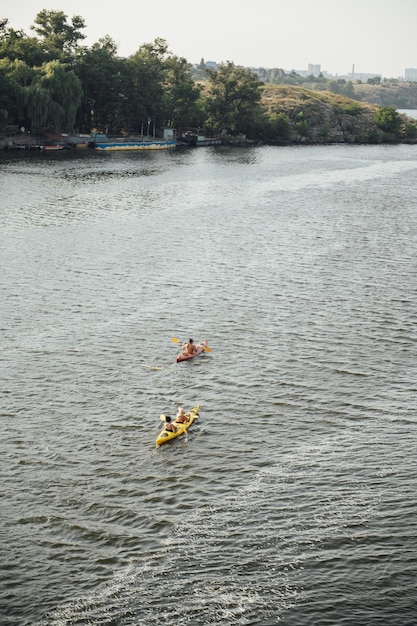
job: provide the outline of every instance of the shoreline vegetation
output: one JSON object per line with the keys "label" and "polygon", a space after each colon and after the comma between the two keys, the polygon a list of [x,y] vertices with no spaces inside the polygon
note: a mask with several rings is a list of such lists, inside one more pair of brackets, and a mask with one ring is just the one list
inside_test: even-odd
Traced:
{"label": "shoreline vegetation", "polygon": [[116,43],[107,35],[88,48],[83,45],[85,22],[79,15],[70,19],[62,11],[42,10],[35,18],[31,35],[9,27],[7,18],[0,19],[0,145],[37,145],[45,147],[72,147],[81,142],[65,140],[62,136],[91,138],[98,134],[108,137],[158,138],[162,141],[168,137],[180,137],[192,132],[220,140],[226,145],[276,145],[354,143],[417,143],[417,120],[400,113],[397,109],[417,108],[417,83],[402,83],[395,79],[381,82],[378,76],[364,84],[344,79],[332,80],[319,76],[300,77],[294,72],[287,74],[281,70],[244,68],[229,61],[214,68],[206,66],[203,59],[197,67],[170,52],[166,41],[162,39],[141,46],[128,58],[118,57]]}

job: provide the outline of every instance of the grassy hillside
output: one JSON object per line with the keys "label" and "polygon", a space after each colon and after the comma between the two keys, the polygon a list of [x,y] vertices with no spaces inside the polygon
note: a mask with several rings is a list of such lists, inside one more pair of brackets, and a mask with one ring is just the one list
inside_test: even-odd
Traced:
{"label": "grassy hillside", "polygon": [[[382,129],[376,124],[374,117],[379,108],[377,104],[356,101],[341,95],[326,91],[317,91],[295,86],[265,85],[262,91],[262,102],[271,120],[286,118],[291,128],[287,143],[377,143],[388,140]],[[405,139],[405,124],[407,120],[403,119],[404,128],[400,132],[398,137],[400,141]]]}

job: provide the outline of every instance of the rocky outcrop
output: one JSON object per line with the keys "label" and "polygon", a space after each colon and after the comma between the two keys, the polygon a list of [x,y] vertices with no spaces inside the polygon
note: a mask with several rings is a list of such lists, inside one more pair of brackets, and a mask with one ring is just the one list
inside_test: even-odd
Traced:
{"label": "rocky outcrop", "polygon": [[271,117],[275,114],[283,114],[288,118],[291,128],[291,143],[370,143],[380,141],[381,131],[373,119],[378,106],[367,103],[358,102],[345,97],[328,92],[317,92],[299,87],[277,86],[264,86],[262,102],[267,112]]}

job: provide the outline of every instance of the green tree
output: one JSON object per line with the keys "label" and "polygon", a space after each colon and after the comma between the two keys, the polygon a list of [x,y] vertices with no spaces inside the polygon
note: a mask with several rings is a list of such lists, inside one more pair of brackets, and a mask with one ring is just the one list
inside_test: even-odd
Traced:
{"label": "green tree", "polygon": [[217,132],[225,130],[232,135],[245,134],[249,137],[256,126],[261,112],[261,91],[262,83],[256,75],[249,69],[238,66],[231,62],[227,62],[215,70],[208,70],[209,88],[206,100],[206,104],[208,115],[206,125]]}
{"label": "green tree", "polygon": [[352,81],[347,81],[344,79],[339,79],[335,80],[331,80],[327,81],[328,90],[332,92],[332,93],[344,95],[350,98],[353,98],[355,94],[353,85]]}
{"label": "green tree", "polygon": [[0,60],[0,75],[2,78],[1,82],[0,101],[7,112],[7,120],[9,124],[23,126],[30,128],[30,121],[27,119],[25,110],[26,102],[25,89],[31,86],[36,79],[36,71],[30,67],[23,61],[16,59],[12,61],[6,58]]}
{"label": "green tree", "polygon": [[404,127],[405,137],[408,139],[415,139],[417,136],[417,121],[413,120],[412,121],[408,121],[406,122]]}
{"label": "green tree", "polygon": [[129,116],[129,124],[132,130],[138,131],[142,129],[151,131],[153,125],[163,125],[169,116],[165,103],[164,85],[166,84],[167,70],[166,62],[168,51],[167,41],[158,37],[154,42],[142,45],[135,54],[128,58],[128,71],[130,83],[126,94],[127,98],[126,108]]}
{"label": "green tree", "polygon": [[[69,132],[73,131],[77,110],[81,103],[82,89],[80,81],[73,70],[69,70],[65,65],[56,60],[44,64],[41,69],[39,83],[39,88],[43,89],[49,93],[53,104],[50,109],[55,116],[52,121],[54,130],[65,132]],[[62,116],[55,115],[57,110],[56,105],[62,109]]]}
{"label": "green tree", "polygon": [[26,87],[23,90],[25,110],[25,126],[30,128],[32,132],[41,132],[46,128],[51,128],[58,131],[63,128],[65,112],[62,106],[53,100],[52,94],[48,89],[43,87],[40,82],[36,82]]}
{"label": "green tree", "polygon": [[18,94],[21,88],[8,71],[10,63],[7,59],[0,59],[0,124],[4,125],[17,123]]}
{"label": "green tree", "polygon": [[126,104],[126,97],[123,92],[127,89],[125,77],[126,60],[117,57],[117,47],[115,43],[109,36],[104,36],[89,49],[83,49],[78,56],[74,69],[81,83],[83,91],[81,103],[77,115],[77,123],[82,132],[91,132],[92,128],[103,132],[115,132],[125,125],[124,108]]}
{"label": "green tree", "polygon": [[295,123],[298,133],[302,136],[307,136],[309,133],[309,125],[304,113],[304,112],[300,111],[296,116]]}
{"label": "green tree", "polygon": [[38,68],[30,68],[22,61],[16,60],[12,62],[3,59],[0,63],[0,72],[9,82],[9,106],[14,122],[36,132],[42,131],[47,127],[52,128],[57,131],[68,132],[73,130],[75,115],[80,102],[81,94],[81,85],[74,72],[58,61],[51,61]]}
{"label": "green tree", "polygon": [[191,66],[184,58],[180,58],[175,56],[171,56],[166,61],[167,71],[165,81],[165,87],[164,94],[166,111],[169,112],[169,119],[166,120],[167,124],[179,130],[183,130],[187,127],[198,127],[204,122],[205,114],[201,97],[201,88],[195,84],[191,77]]}
{"label": "green tree", "polygon": [[48,10],[44,9],[38,13],[31,27],[41,39],[44,47],[50,59],[57,59],[67,62],[71,60],[80,41],[84,39],[86,35],[81,32],[85,27],[85,22],[82,17],[75,15],[71,18],[71,22],[68,22],[68,17],[63,11],[55,10]]}
{"label": "green tree", "polygon": [[[2,20],[0,24],[0,72],[2,76],[2,84],[7,91],[1,95],[2,108],[7,110],[7,115],[11,123],[22,125],[34,131],[39,131],[48,125],[58,131],[73,131],[75,115],[80,103],[81,93],[81,84],[73,71],[56,59],[48,62],[44,62],[51,54],[51,49],[47,50],[46,44],[33,37],[26,37],[24,33],[7,27],[7,20]],[[62,12],[44,12],[38,15],[38,23],[44,23],[45,33],[43,33],[50,44],[53,34],[45,35],[47,31],[47,18],[62,18]],[[70,29],[59,45],[60,50],[70,49],[80,35]],[[82,24],[79,20],[73,20],[74,29]],[[58,29],[58,22],[53,21],[54,25]]]}
{"label": "green tree", "polygon": [[0,67],[2,72],[5,76],[16,84],[23,87],[30,85],[36,78],[36,71],[26,63],[24,61],[16,59],[12,60],[7,58],[3,59],[0,59]]}
{"label": "green tree", "polygon": [[390,142],[397,140],[399,138],[399,134],[402,124],[402,119],[394,107],[380,107],[374,116],[374,121],[377,125],[384,133],[384,140]]}
{"label": "green tree", "polygon": [[268,134],[270,140],[275,141],[279,143],[284,143],[288,142],[291,138],[292,134],[292,130],[290,121],[288,117],[285,113],[278,111],[270,115],[269,122],[269,130]]}
{"label": "green tree", "polygon": [[6,58],[11,61],[20,60],[31,66],[41,65],[46,59],[45,53],[42,46],[36,37],[27,37],[23,31],[7,27],[7,19],[0,21],[0,58]]}

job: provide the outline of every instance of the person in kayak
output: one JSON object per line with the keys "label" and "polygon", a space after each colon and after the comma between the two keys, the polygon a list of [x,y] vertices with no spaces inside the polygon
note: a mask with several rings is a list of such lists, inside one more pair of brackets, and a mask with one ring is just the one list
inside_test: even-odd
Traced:
{"label": "person in kayak", "polygon": [[169,431],[176,432],[178,428],[171,422],[171,418],[169,416],[165,416],[165,430]]}
{"label": "person in kayak", "polygon": [[182,347],[183,347],[183,351],[184,355],[191,355],[195,353],[197,349],[198,348],[194,345],[193,340],[194,339],[190,338],[188,343],[184,343]]}
{"label": "person in kayak", "polygon": [[188,413],[187,415],[184,410],[180,407],[178,407],[178,409],[177,414],[175,420],[178,423],[185,423],[189,421]]}

